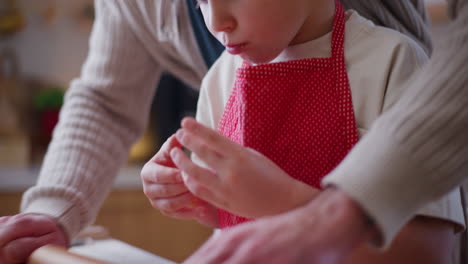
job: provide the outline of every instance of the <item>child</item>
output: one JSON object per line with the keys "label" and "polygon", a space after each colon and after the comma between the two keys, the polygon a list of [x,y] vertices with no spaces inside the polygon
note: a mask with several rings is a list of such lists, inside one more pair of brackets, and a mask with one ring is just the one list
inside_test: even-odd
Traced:
{"label": "child", "polygon": [[[162,167],[172,167],[171,174],[176,175],[181,168],[186,182],[200,181],[199,188],[189,190],[220,209],[217,222],[212,205],[203,204],[196,207],[205,207],[204,213],[195,212],[192,217],[222,228],[242,223],[249,218],[257,218],[290,210],[310,200],[319,190],[321,179],[338,164],[380,113],[388,109],[402,92],[398,89],[426,59],[424,53],[413,41],[393,31],[375,26],[351,10],[345,14],[340,3],[329,0],[294,0],[287,3],[277,0],[237,0],[231,1],[203,0],[200,4],[206,23],[213,35],[225,45],[227,50],[215,64],[205,78],[202,86],[197,113],[197,119],[237,143],[260,152],[278,165],[290,176],[263,178],[254,173],[232,176],[228,181],[224,178],[227,174],[212,168],[188,170],[178,150],[170,152],[178,158],[161,164],[160,175],[164,174]],[[422,257],[429,252],[431,239],[437,241],[434,260],[446,261],[453,231],[464,224],[460,198],[456,191],[422,211],[405,229],[395,243],[396,247],[384,255],[375,254],[365,248],[357,252],[352,263],[383,262],[404,263],[406,250],[411,249]],[[190,214],[190,197],[179,183],[166,189],[166,194],[186,195],[174,207],[181,218]],[[175,138],[171,138],[159,154],[167,157],[170,149],[180,145]],[[144,183],[148,198],[152,200],[158,195],[151,195],[149,180]],[[167,212],[171,211],[159,201],[152,205]],[[216,175],[220,177],[205,177],[200,174]],[[178,137],[193,151],[188,142]],[[214,179],[208,184],[207,178]]]}

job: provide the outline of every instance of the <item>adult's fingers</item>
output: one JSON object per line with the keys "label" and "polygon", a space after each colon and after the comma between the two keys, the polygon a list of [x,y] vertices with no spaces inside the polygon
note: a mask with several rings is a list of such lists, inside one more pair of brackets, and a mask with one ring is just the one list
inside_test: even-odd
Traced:
{"label": "adult's fingers", "polygon": [[144,184],[143,187],[144,192],[147,197],[147,198],[152,199],[171,198],[187,192],[189,191],[183,182],[179,184]]}
{"label": "adult's fingers", "polygon": [[140,174],[142,179],[146,183],[170,184],[184,183],[179,169],[165,166],[150,162],[149,162],[144,165]]}
{"label": "adult's fingers", "polygon": [[13,216],[3,216],[1,217],[0,218],[0,224],[7,221],[8,219],[12,217]]}
{"label": "adult's fingers", "polygon": [[66,246],[67,244],[66,240],[60,233],[56,232],[52,232],[38,237],[30,237],[20,238],[9,243],[4,247],[3,251],[3,255],[6,263],[24,263],[34,250],[45,245],[49,244],[53,244],[61,246]]}
{"label": "adult's fingers", "polygon": [[54,231],[58,229],[56,222],[49,217],[41,215],[27,214],[19,214],[9,218],[0,225],[0,247],[3,247],[11,241],[24,237],[39,237]]}

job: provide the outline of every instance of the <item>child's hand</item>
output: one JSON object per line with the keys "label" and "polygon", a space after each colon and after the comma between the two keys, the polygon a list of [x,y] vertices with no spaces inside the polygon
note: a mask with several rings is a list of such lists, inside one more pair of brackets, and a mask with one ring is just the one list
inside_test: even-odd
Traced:
{"label": "child's hand", "polygon": [[169,154],[170,150],[181,145],[174,136],[171,136],[163,145],[154,157],[145,164],[141,172],[144,192],[153,207],[161,211],[161,213],[167,216],[183,219],[194,219],[203,224],[213,227],[218,227],[218,220],[216,208],[209,204],[197,198],[189,192],[182,179],[181,172],[174,164]]}
{"label": "child's hand", "polygon": [[194,153],[211,168],[206,169],[196,165],[184,154],[180,148],[173,148],[170,155],[177,167],[181,169],[185,184],[191,192],[200,198],[218,207],[247,218],[254,218],[281,213],[305,204],[318,194],[318,190],[292,178],[271,161],[259,153],[251,149],[240,146],[214,131],[198,123],[193,118],[187,118],[182,123],[182,129],[177,132],[176,137],[183,145]]}

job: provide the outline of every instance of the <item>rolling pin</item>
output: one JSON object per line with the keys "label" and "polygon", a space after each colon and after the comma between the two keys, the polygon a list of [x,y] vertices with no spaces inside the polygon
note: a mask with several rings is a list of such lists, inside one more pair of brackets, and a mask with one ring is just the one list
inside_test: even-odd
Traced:
{"label": "rolling pin", "polygon": [[28,260],[27,264],[112,264],[110,263],[97,260],[87,257],[78,255],[70,252],[63,248],[56,246],[50,245],[46,245],[34,251]]}

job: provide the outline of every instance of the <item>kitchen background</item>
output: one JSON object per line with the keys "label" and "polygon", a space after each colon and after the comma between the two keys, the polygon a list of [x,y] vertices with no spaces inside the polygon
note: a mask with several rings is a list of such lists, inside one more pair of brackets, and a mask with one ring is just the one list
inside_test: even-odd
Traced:
{"label": "kitchen background", "polygon": [[[63,99],[63,94],[71,80],[79,75],[81,66],[87,55],[88,40],[94,15],[92,0],[76,0],[72,1],[58,0],[0,0],[0,216],[17,213],[21,193],[35,182],[41,161],[45,151]],[[153,210],[142,193],[139,173],[143,162],[153,154],[167,135],[176,129],[180,117],[190,113],[196,101],[196,94],[167,75],[160,85],[156,98],[159,108],[153,111],[150,124],[145,135],[132,149],[127,167],[122,169],[114,185],[114,190],[106,201],[96,223],[107,228],[112,236],[172,260],[179,261],[186,257],[207,238],[211,231],[191,221],[180,221],[167,218]],[[427,4],[433,21],[436,40],[446,21],[446,2],[442,0],[427,0]],[[164,118],[157,114],[164,113]]]}
{"label": "kitchen background", "polygon": [[[87,55],[88,40],[93,19],[93,0],[75,0],[71,1],[59,0],[0,0],[0,216],[17,214],[21,193],[35,183],[43,155],[45,151],[63,99],[63,94],[71,80],[79,75],[81,66]],[[177,126],[179,117],[190,113],[188,109],[196,103],[196,94],[173,79],[166,76],[163,81],[155,100],[159,100],[158,107],[154,112],[165,112],[164,119],[154,113],[151,118],[151,123],[145,136],[132,149],[128,165],[121,170],[114,185],[114,189],[105,203],[96,222],[109,230],[111,236],[175,261],[181,260],[187,256],[207,238],[212,231],[191,221],[178,221],[163,216],[151,208],[142,191],[139,173],[143,164],[159,147],[160,142]]]}

